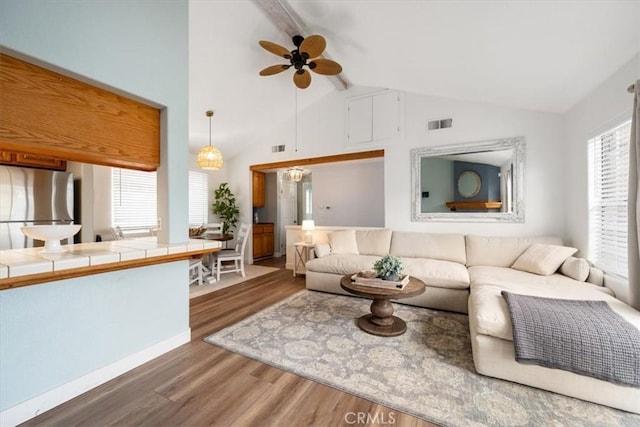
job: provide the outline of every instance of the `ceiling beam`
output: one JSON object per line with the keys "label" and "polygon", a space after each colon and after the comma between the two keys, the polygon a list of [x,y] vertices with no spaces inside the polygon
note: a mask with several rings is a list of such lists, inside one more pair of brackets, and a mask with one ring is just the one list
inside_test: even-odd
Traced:
{"label": "ceiling beam", "polygon": [[283,161],[263,164],[251,165],[250,168],[251,171],[272,171],[281,168],[285,168],[307,166],[319,164],[334,163],[348,161],[360,160],[378,158],[384,158],[384,149],[378,149],[369,151],[349,153],[302,159]]}
{"label": "ceiling beam", "polygon": [[[296,35],[300,35],[306,38],[310,34],[306,26],[302,20],[285,0],[252,0],[266,15],[277,28],[285,33],[291,38]],[[344,76],[344,72],[334,76],[326,76],[338,90],[346,90],[349,84]],[[332,59],[325,49],[322,56],[327,59]]]}

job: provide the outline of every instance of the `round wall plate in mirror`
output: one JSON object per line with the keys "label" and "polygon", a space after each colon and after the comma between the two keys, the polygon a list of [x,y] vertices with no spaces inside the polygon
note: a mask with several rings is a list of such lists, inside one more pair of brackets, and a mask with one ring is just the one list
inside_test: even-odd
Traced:
{"label": "round wall plate in mirror", "polygon": [[469,198],[476,196],[480,192],[481,186],[481,179],[480,175],[476,171],[468,170],[461,173],[458,178],[457,183],[457,191],[462,197]]}

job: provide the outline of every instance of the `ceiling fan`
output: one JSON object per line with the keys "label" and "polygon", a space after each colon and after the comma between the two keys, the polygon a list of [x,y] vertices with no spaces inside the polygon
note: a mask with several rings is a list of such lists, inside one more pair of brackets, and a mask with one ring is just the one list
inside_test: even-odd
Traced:
{"label": "ceiling fan", "polygon": [[334,61],[320,57],[326,46],[324,37],[317,35],[312,35],[305,38],[299,35],[297,35],[291,38],[296,49],[289,51],[284,47],[275,43],[267,41],[259,41],[259,44],[266,50],[285,59],[289,60],[290,64],[281,64],[269,66],[259,72],[260,76],[267,76],[276,74],[284,71],[292,67],[295,68],[293,79],[296,86],[301,89],[307,88],[311,82],[311,75],[308,70],[303,67],[307,67],[316,73],[326,75],[338,75],[342,70],[341,65]]}

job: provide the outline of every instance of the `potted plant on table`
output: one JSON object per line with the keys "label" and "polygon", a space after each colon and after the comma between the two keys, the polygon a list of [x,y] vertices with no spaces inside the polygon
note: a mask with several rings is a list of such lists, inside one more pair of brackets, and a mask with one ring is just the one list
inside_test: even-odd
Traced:
{"label": "potted plant on table", "polygon": [[227,234],[231,229],[235,228],[238,222],[239,207],[237,205],[235,196],[229,188],[227,183],[221,183],[219,187],[215,191],[215,200],[212,206],[213,213],[217,215],[223,225],[222,230],[223,235]]}
{"label": "potted plant on table", "polygon": [[379,260],[374,263],[373,269],[377,272],[378,276],[384,280],[394,281],[398,281],[404,268],[404,266],[400,258],[387,254]]}

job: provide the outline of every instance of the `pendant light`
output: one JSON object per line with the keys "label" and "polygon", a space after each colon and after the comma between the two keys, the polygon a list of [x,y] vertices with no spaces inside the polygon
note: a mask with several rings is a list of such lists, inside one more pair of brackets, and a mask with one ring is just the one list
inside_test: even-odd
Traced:
{"label": "pendant light", "polygon": [[218,170],[222,168],[223,164],[223,158],[221,152],[215,147],[211,145],[211,118],[214,113],[211,109],[206,112],[206,116],[209,117],[209,145],[202,148],[198,151],[197,162],[198,166],[202,169],[209,170]]}
{"label": "pendant light", "polygon": [[288,180],[290,181],[297,182],[301,181],[303,176],[303,169],[296,167],[294,167],[289,169],[285,171]]}

